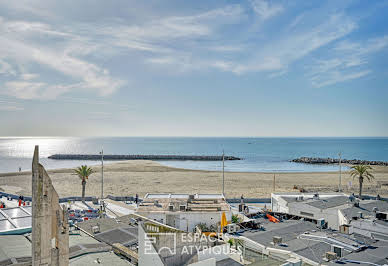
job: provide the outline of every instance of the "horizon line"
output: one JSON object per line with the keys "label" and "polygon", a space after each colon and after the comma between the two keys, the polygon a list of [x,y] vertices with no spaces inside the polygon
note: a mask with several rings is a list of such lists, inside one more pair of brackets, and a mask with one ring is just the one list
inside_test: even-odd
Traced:
{"label": "horizon line", "polygon": [[162,136],[144,135],[146,136],[138,135],[109,135],[81,136],[83,135],[78,136],[74,135],[75,136],[69,136],[51,135],[45,136],[0,136],[0,138],[58,138],[132,138],[189,138],[388,138],[388,136],[182,136],[176,135],[166,136]]}

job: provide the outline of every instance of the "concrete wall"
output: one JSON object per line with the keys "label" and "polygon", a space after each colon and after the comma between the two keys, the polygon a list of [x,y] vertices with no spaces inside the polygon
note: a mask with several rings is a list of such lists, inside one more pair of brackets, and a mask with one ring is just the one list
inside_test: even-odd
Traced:
{"label": "concrete wall", "polygon": [[44,168],[39,162],[39,149],[36,145],[33,159],[32,168],[32,265],[49,265],[56,266],[69,265],[69,234],[68,219],[66,211],[59,204],[59,197],[53,186],[50,178]]}
{"label": "concrete wall", "polygon": [[221,261],[221,260],[229,258],[228,255],[229,254],[231,253],[230,245],[228,243],[226,244],[215,246],[211,248],[205,249],[199,252],[198,255],[198,261],[203,261],[211,258],[215,258],[216,261]]}
{"label": "concrete wall", "polygon": [[[289,210],[289,214],[297,215],[301,216],[308,217],[315,220],[319,219],[323,219],[328,223],[328,227],[332,228],[333,229],[338,230],[340,225],[341,225],[339,219],[339,210],[343,208],[342,206],[332,208],[324,209],[320,209],[304,203],[302,202],[294,202],[288,204]],[[306,215],[308,214],[312,214],[312,216]]]}
{"label": "concrete wall", "polygon": [[285,213],[289,213],[288,202],[283,199],[284,198],[278,197],[274,197],[272,198],[271,199],[271,207],[272,211],[277,212]]}
{"label": "concrete wall", "polygon": [[211,259],[204,260],[194,263],[188,264],[191,266],[216,266],[216,262],[217,262],[215,258],[209,258]]}
{"label": "concrete wall", "polygon": [[[168,224],[169,225],[176,228],[184,231],[193,232],[196,226],[200,223],[204,223],[208,226],[213,225],[220,223],[221,219],[222,212],[138,212],[138,214],[149,218],[157,221],[164,224],[167,224],[167,220],[167,215],[171,215],[174,216],[173,220],[174,220],[173,224]],[[232,216],[232,212],[230,211],[225,212],[227,220],[230,221]]]}
{"label": "concrete wall", "polygon": [[374,222],[371,220],[358,219],[360,220],[354,220],[350,223],[352,227],[353,231],[353,233],[357,233],[368,237],[373,237],[371,238],[387,241],[388,239],[388,227],[384,225]]}
{"label": "concrete wall", "polygon": [[145,254],[146,246],[146,239],[148,244],[150,241],[146,235],[146,234],[141,224],[138,228],[138,246],[139,244],[138,253],[139,258],[138,263],[140,265],[147,265],[160,266],[164,266],[164,264],[161,259],[152,244],[151,246],[147,245],[147,251]]}

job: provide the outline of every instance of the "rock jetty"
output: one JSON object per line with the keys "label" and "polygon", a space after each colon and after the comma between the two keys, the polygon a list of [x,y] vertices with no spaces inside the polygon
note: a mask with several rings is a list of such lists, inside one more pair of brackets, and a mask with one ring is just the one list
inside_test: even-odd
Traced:
{"label": "rock jetty", "polygon": [[[337,159],[331,158],[323,158],[305,157],[301,157],[296,159],[291,160],[291,162],[301,163],[312,164],[338,164],[340,159],[336,158]],[[360,165],[360,164],[365,165],[375,165],[388,166],[388,162],[380,161],[370,161],[364,160],[350,159],[352,160],[345,159],[341,159],[341,162],[345,164]]]}
{"label": "rock jetty", "polygon": [[[212,156],[190,155],[104,155],[104,160],[178,160],[180,161],[184,160],[205,161],[222,161],[222,156]],[[81,154],[56,154],[48,157],[49,159],[62,160],[101,160],[101,155]],[[225,156],[224,159],[227,160],[240,160],[242,159],[237,157],[231,156]]]}

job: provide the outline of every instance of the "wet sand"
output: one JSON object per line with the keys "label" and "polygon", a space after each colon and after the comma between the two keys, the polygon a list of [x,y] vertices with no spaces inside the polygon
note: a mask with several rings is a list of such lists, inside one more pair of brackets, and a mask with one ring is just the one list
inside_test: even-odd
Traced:
{"label": "wet sand", "polygon": [[[125,161],[104,165],[104,195],[129,196],[137,193],[141,196],[150,193],[222,193],[222,172],[190,170],[168,167],[152,161],[138,160],[140,161]],[[275,192],[297,191],[294,186],[304,189],[309,192],[330,192],[338,190],[339,172],[310,172],[293,173],[275,173]],[[265,197],[270,197],[270,193],[274,191],[273,186],[274,173],[261,173],[225,172],[225,193],[228,198],[237,198],[241,196],[258,198]],[[48,172],[60,197],[81,195],[81,180],[74,174],[72,169],[48,170]],[[31,195],[31,172],[23,172],[21,173],[12,173],[0,174],[0,191],[17,194]],[[365,181],[363,188],[364,194],[379,195],[388,197],[388,167],[382,166],[374,166],[373,171],[375,178],[372,182]],[[86,186],[86,196],[99,196],[101,192],[101,166],[92,166],[95,173],[90,176]],[[348,171],[342,172],[342,183],[345,192],[358,193],[358,181],[351,178]],[[348,181],[352,181],[352,188],[348,188]]]}

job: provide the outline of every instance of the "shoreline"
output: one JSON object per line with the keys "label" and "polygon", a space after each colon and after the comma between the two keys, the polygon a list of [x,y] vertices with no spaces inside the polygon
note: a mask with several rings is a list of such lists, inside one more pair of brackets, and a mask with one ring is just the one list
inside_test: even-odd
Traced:
{"label": "shoreline", "polygon": [[[229,171],[225,170],[225,173],[246,174],[292,174],[301,173],[305,174],[330,173],[334,173],[339,172],[339,170],[325,171],[286,171],[288,170],[280,171]],[[152,160],[135,160],[137,161],[148,161],[157,164],[161,167],[169,168],[178,171],[188,171],[203,172],[222,173],[222,171],[216,170],[193,169],[189,168],[176,167],[162,164],[161,162]],[[16,172],[0,172],[0,177],[5,176],[31,175],[31,169],[26,171]],[[49,173],[55,173],[68,172],[76,167],[70,168],[72,167],[65,167],[63,168],[57,168],[51,169],[49,168],[45,170]],[[109,165],[124,163],[135,161],[134,160],[104,161],[104,168]],[[101,168],[101,161],[97,164],[93,164],[87,165],[93,168]],[[349,167],[352,165],[343,163],[341,167]],[[342,169],[342,173],[348,172],[350,170]]]}
{"label": "shoreline", "polygon": [[[197,170],[169,167],[153,161],[140,160],[136,161],[123,161],[104,164],[104,195],[127,196],[138,194],[142,197],[147,193],[222,193],[222,171]],[[230,198],[237,198],[241,196],[255,198],[270,197],[270,193],[273,192],[273,177],[275,173],[275,192],[296,192],[295,186],[304,189],[308,192],[332,192],[338,189],[339,171],[331,172],[225,172],[225,195]],[[81,193],[81,185],[78,177],[73,174],[73,168],[47,170],[60,197],[74,196]],[[31,192],[31,171],[24,172],[0,173],[0,188],[6,192],[28,196]],[[374,171],[376,178],[374,182],[364,182],[364,193],[372,195],[388,196],[388,166],[374,166]],[[99,196],[101,192],[101,165],[90,166],[96,172],[89,177],[86,187],[86,196]],[[348,171],[342,171],[342,186],[347,193],[358,192],[358,182],[351,179]],[[352,184],[352,188],[346,187],[350,180]]]}

